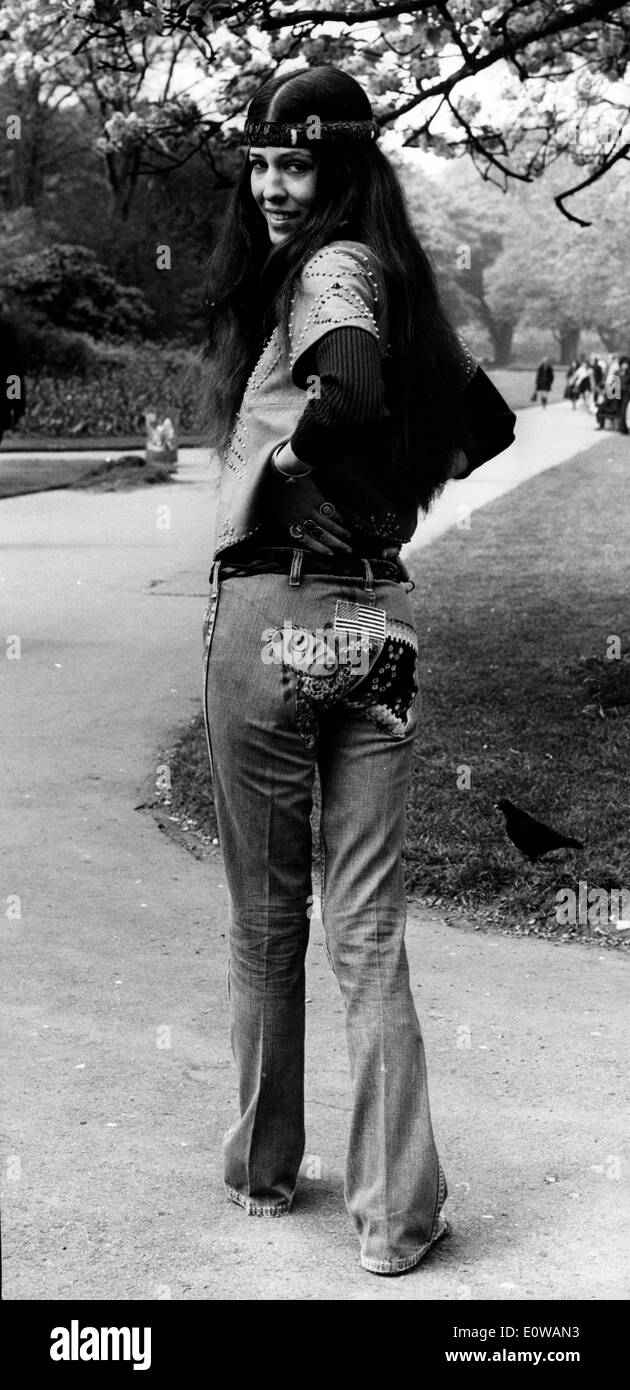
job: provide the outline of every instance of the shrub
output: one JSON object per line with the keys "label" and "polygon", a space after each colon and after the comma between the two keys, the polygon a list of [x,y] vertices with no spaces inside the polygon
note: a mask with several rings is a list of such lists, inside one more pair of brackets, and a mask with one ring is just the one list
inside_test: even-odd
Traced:
{"label": "shrub", "polygon": [[77,370],[63,374],[57,364],[57,338],[56,334],[47,367],[33,371],[27,357],[27,408],[20,424],[20,434],[40,436],[106,436],[145,435],[145,411],[155,410],[161,418],[169,414],[179,433],[198,432],[197,414],[201,393],[201,366],[191,350],[154,348],[147,345],[135,348],[123,345],[116,349],[104,349],[94,344],[85,347],[90,360],[85,372]]}
{"label": "shrub", "polygon": [[95,344],[88,337],[48,325],[37,324],[27,315],[14,322],[29,379],[41,373],[50,373],[53,367],[56,377],[78,376],[84,377],[98,366],[99,356]]}
{"label": "shrub", "polygon": [[120,336],[125,338],[146,333],[151,326],[153,315],[140,290],[134,287],[119,284],[100,263],[93,251],[80,245],[62,244],[26,255],[10,269],[5,282],[22,301],[57,327],[82,332]]}

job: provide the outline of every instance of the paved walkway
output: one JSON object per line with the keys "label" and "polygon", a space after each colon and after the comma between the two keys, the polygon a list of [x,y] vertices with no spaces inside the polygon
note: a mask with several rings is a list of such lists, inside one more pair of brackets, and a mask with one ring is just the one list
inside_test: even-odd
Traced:
{"label": "paved walkway", "polygon": [[545,409],[538,406],[519,412],[515,443],[503,454],[485,464],[468,478],[451,482],[440,497],[408,546],[404,548],[403,556],[407,557],[416,549],[429,543],[458,522],[466,508],[472,512],[519,486],[538,473],[562,464],[579,451],[588,449],[610,437],[608,431],[598,431],[594,416],[580,408],[574,411],[570,403],[564,401]]}
{"label": "paved walkway", "polygon": [[[410,908],[408,937],[411,972],[426,1040],[436,1134],[449,1180],[453,1236],[418,1270],[400,1280],[381,1280],[359,1269],[356,1239],[343,1205],[343,1159],[348,1123],[348,1086],[342,1008],[315,918],[308,967],[308,1157],[293,1215],[275,1223],[251,1220],[223,1198],[220,1140],[234,1116],[235,1078],[229,1047],[225,990],[227,897],[219,852],[201,863],[158,832],[154,820],[135,809],[158,750],[198,708],[211,498],[210,473],[199,452],[185,452],[176,483],[128,494],[54,492],[0,502],[0,589],[5,633],[21,639],[21,659],[3,661],[3,896],[7,902],[2,961],[5,1142],[2,1185],[5,1298],[134,1298],[399,1300],[624,1297],[628,1289],[628,1259],[621,1212],[627,1193],[626,1068],[622,1038],[627,1008],[627,964],[612,954],[446,928],[437,913]],[[536,470],[593,443],[592,421],[556,407],[543,419],[530,409],[519,419],[519,435],[536,449]],[[474,481],[451,486],[470,496]]]}

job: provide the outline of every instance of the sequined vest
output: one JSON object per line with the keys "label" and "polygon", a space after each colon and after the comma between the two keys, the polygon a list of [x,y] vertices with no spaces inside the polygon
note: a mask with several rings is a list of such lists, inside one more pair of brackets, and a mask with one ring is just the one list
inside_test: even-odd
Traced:
{"label": "sequined vest", "polygon": [[[377,338],[382,358],[388,350],[388,322],[384,280],[380,262],[369,246],[350,240],[335,240],[316,253],[304,268],[293,297],[289,317],[289,352],[284,352],[278,327],[265,344],[249,379],[221,464],[217,501],[214,548],[215,558],[235,543],[264,531],[269,478],[269,460],[276,446],[290,439],[307,402],[307,392],[295,384],[292,374],[301,356],[331,329],[343,326],[360,327]],[[417,509],[412,500],[390,495],[386,467],[382,456],[367,457],[364,449],[361,456],[350,454],[332,469],[326,470],[324,459],[317,469],[317,482],[353,528],[364,534],[381,537],[383,542],[402,543],[411,538],[417,524]]]}

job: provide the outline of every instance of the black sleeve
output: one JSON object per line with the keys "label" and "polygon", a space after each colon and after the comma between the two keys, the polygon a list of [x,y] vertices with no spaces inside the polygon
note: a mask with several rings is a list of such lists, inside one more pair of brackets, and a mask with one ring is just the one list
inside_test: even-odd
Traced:
{"label": "black sleeve", "polygon": [[291,439],[291,446],[297,457],[314,467],[322,463],[327,467],[334,466],[356,447],[358,434],[368,426],[389,416],[384,401],[384,388],[378,343],[372,334],[358,327],[341,327],[332,330],[318,341],[305,357],[300,382],[311,395]]}

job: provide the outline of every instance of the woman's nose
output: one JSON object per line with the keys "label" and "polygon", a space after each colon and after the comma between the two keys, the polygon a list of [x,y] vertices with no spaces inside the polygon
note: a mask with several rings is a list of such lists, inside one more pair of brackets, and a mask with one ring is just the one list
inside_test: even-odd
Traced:
{"label": "woman's nose", "polygon": [[284,180],[282,171],[268,168],[263,183],[263,197],[266,202],[274,198],[280,198],[285,196]]}

